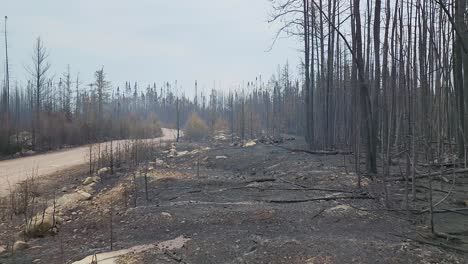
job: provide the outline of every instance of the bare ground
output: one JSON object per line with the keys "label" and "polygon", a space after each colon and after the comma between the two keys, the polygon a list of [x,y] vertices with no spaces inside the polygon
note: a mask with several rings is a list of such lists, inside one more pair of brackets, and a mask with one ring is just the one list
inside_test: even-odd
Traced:
{"label": "bare ground", "polygon": [[[119,256],[118,263],[467,263],[468,257],[463,251],[468,249],[465,243],[468,229],[466,215],[457,213],[436,214],[436,226],[440,232],[451,232],[461,239],[458,243],[428,237],[427,214],[411,214],[398,210],[387,211],[383,205],[381,184],[364,177],[362,189],[357,190],[357,176],[352,172],[351,157],[342,155],[322,156],[290,151],[276,146],[259,144],[250,148],[235,147],[224,144],[209,144],[210,149],[173,158],[162,152],[155,157],[165,160],[164,165],[155,167],[148,175],[148,201],[146,197],[143,173],[136,174],[137,189],[136,200],[132,182],[133,176],[129,168],[122,168],[113,175],[106,175],[98,185],[91,200],[78,202],[67,208],[58,208],[59,214],[64,220],[57,235],[29,240],[30,249],[12,254],[5,254],[0,263],[30,263],[35,260],[39,263],[72,263],[95,253],[110,251],[111,229],[114,250],[125,249],[140,245],[153,245],[183,236],[188,241],[180,248],[168,249],[153,247],[138,253]],[[42,179],[41,190],[44,196],[63,191],[67,194],[80,187],[82,180],[87,176],[85,167],[77,167],[60,175]],[[389,187],[392,194],[392,208],[401,208],[403,194],[402,183],[395,182]],[[463,185],[443,204],[450,207],[457,204],[467,194]],[[180,143],[176,146],[178,151],[199,149],[207,145]],[[433,243],[442,243],[458,250],[423,244],[398,236],[400,235]],[[15,238],[8,235],[4,220],[0,245]],[[425,207],[426,192],[420,192],[416,206]],[[300,147],[302,142],[290,141],[281,146]],[[435,193],[435,201],[445,195]],[[446,190],[450,187],[442,185],[437,188]],[[197,177],[197,161],[201,162]]]}

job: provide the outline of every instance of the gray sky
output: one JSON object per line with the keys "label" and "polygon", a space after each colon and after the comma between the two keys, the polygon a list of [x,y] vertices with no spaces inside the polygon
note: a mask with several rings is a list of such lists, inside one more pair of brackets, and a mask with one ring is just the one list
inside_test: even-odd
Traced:
{"label": "gray sky", "polygon": [[[271,25],[266,22],[270,8],[268,0],[78,0],[1,0],[2,16],[8,15],[8,22],[11,74],[14,81],[24,81],[27,77],[24,67],[30,64],[33,41],[38,35],[42,38],[50,54],[49,59],[52,65],[51,73],[60,76],[69,63],[74,76],[79,71],[82,78],[89,84],[95,70],[103,65],[113,86],[122,86],[125,81],[138,81],[142,86],[153,82],[176,81],[190,95],[195,80],[199,80],[199,85],[208,89],[212,88],[215,81],[217,87],[228,89],[253,79],[261,73],[265,81],[277,70],[277,64],[284,64],[288,59],[294,71],[299,62],[299,44],[293,39],[281,39],[271,52],[265,52],[270,46],[278,25]],[[4,47],[2,38],[2,56],[4,60]],[[3,29],[3,20],[0,24]]]}

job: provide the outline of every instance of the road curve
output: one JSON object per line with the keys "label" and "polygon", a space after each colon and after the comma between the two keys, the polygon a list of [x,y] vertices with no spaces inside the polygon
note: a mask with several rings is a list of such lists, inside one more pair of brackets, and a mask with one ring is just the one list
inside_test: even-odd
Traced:
{"label": "road curve", "polygon": [[[50,153],[41,154],[28,157],[19,158],[10,160],[0,161],[0,197],[7,195],[9,190],[9,186],[13,187],[30,176],[33,170],[37,170],[37,174],[35,176],[40,177],[58,172],[59,171],[79,165],[86,164],[87,160],[87,154],[89,150],[89,146],[83,146],[74,148],[55,151]],[[174,140],[176,136],[177,130],[162,128],[163,132],[163,136],[155,139],[159,140]],[[120,140],[118,141],[114,141],[114,146],[120,143],[124,143],[128,140]]]}

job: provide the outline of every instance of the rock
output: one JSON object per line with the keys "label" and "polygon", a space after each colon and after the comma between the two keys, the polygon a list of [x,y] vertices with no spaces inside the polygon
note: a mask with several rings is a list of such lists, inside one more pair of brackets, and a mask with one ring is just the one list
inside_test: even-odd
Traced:
{"label": "rock", "polygon": [[176,157],[178,153],[177,152],[175,149],[171,149],[169,153],[169,157],[172,158]]}
{"label": "rock", "polygon": [[0,244],[0,255],[6,252],[7,251],[5,246],[1,246]]}
{"label": "rock", "polygon": [[164,161],[160,159],[157,159],[155,162],[155,163],[157,166],[161,166],[164,165]]}
{"label": "rock", "polygon": [[227,156],[216,156],[216,159],[227,159]]}
{"label": "rock", "polygon": [[467,198],[464,202],[465,207],[468,207],[468,200]]}
{"label": "rock", "polygon": [[256,142],[254,141],[248,141],[250,142],[246,142],[243,147],[252,147],[256,145]]}
{"label": "rock", "polygon": [[109,167],[106,167],[102,168],[97,171],[97,175],[100,176],[107,174],[109,171],[110,173],[110,169]]}
{"label": "rock", "polygon": [[24,241],[16,241],[13,246],[13,252],[21,251],[26,249],[29,248],[29,244]]}
{"label": "rock", "polygon": [[[101,181],[101,178],[99,176],[95,176],[93,177],[88,177],[84,180],[82,184],[85,185],[89,185],[93,183],[96,183]],[[99,171],[98,172],[99,174]]]}
{"label": "rock", "polygon": [[64,187],[60,190],[65,193],[66,191],[67,193],[67,187]]}
{"label": "rock", "polygon": [[30,237],[43,237],[47,235],[51,235],[55,233],[54,228],[59,221],[60,223],[60,221],[59,217],[53,217],[53,215],[49,214],[39,214],[30,219],[26,227],[25,234]]}
{"label": "rock", "polygon": [[84,185],[88,185],[94,182],[92,178],[93,177],[87,177],[83,182],[82,184]]}
{"label": "rock", "polygon": [[40,263],[41,261],[41,259],[35,259],[31,262],[34,263]]}
{"label": "rock", "polygon": [[180,151],[182,152],[178,152],[177,155],[178,156],[183,156],[188,154],[190,152],[186,151]]}
{"label": "rock", "polygon": [[77,193],[81,195],[79,196],[81,196],[79,200],[83,201],[86,200],[90,200],[92,197],[92,195],[87,192],[81,190],[77,190]]}
{"label": "rock", "polygon": [[[94,182],[86,186],[83,186],[83,188],[81,190],[92,195],[93,194],[95,193],[95,188],[94,190],[96,183],[95,184]],[[80,197],[81,199],[81,196]]]}
{"label": "rock", "polygon": [[225,135],[224,134],[221,134],[214,136],[214,139],[220,141],[226,141],[227,139]]}
{"label": "rock", "polygon": [[166,212],[162,212],[161,215],[168,218],[172,218],[172,215],[170,213]]}

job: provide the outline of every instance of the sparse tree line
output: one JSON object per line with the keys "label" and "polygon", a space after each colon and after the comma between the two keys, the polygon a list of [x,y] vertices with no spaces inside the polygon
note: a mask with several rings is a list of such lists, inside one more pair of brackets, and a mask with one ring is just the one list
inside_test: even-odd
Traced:
{"label": "sparse tree line", "polygon": [[73,76],[69,66],[61,76],[53,76],[47,59],[48,53],[41,39],[39,37],[34,44],[31,66],[27,68],[29,74],[26,85],[22,86],[17,83],[9,86],[9,81],[4,81],[1,93],[0,108],[0,154],[13,154],[23,149],[42,150],[58,148],[67,145],[78,145],[114,139],[129,138],[149,138],[161,135],[160,124],[154,113],[143,111],[145,106],[140,103],[140,96],[131,96],[125,91],[121,93],[119,88],[113,90],[107,78],[103,67],[95,71],[93,83],[85,85],[79,80],[79,75]]}
{"label": "sparse tree line", "polygon": [[232,91],[219,91],[212,89],[208,94],[198,91],[198,85],[195,81],[195,96],[190,98],[184,94],[178,95],[177,82],[142,86],[137,83],[126,82],[123,87],[113,85],[107,78],[103,67],[95,71],[93,83],[85,84],[80,79],[79,74],[73,75],[70,66],[65,69],[64,73],[57,76],[53,74],[48,59],[48,51],[39,37],[35,42],[30,65],[27,69],[29,74],[24,85],[17,82],[10,84],[9,75],[5,75],[1,91],[0,110],[0,153],[4,155],[16,153],[25,150],[45,150],[59,148],[65,146],[86,144],[116,139],[149,138],[159,136],[161,132],[161,123],[168,127],[181,129],[185,127],[190,116],[196,114],[207,127],[203,133],[205,136],[220,130],[237,135],[242,139],[253,138],[263,133],[279,134],[281,132],[302,133],[301,123],[296,121],[302,117],[302,96],[298,80],[293,82],[288,65],[278,69],[278,73],[265,83],[260,77]]}
{"label": "sparse tree line", "polygon": [[382,158],[381,163],[387,175],[392,158],[407,157],[407,174],[411,175],[418,161],[441,162],[453,153],[463,158],[466,154],[468,93],[468,43],[468,24],[465,0],[407,0],[271,0],[272,8],[271,21],[282,26],[278,34],[296,37],[301,41],[303,53],[303,84],[305,99],[305,135],[311,149],[346,148],[366,155],[367,172],[376,173],[378,157]]}

